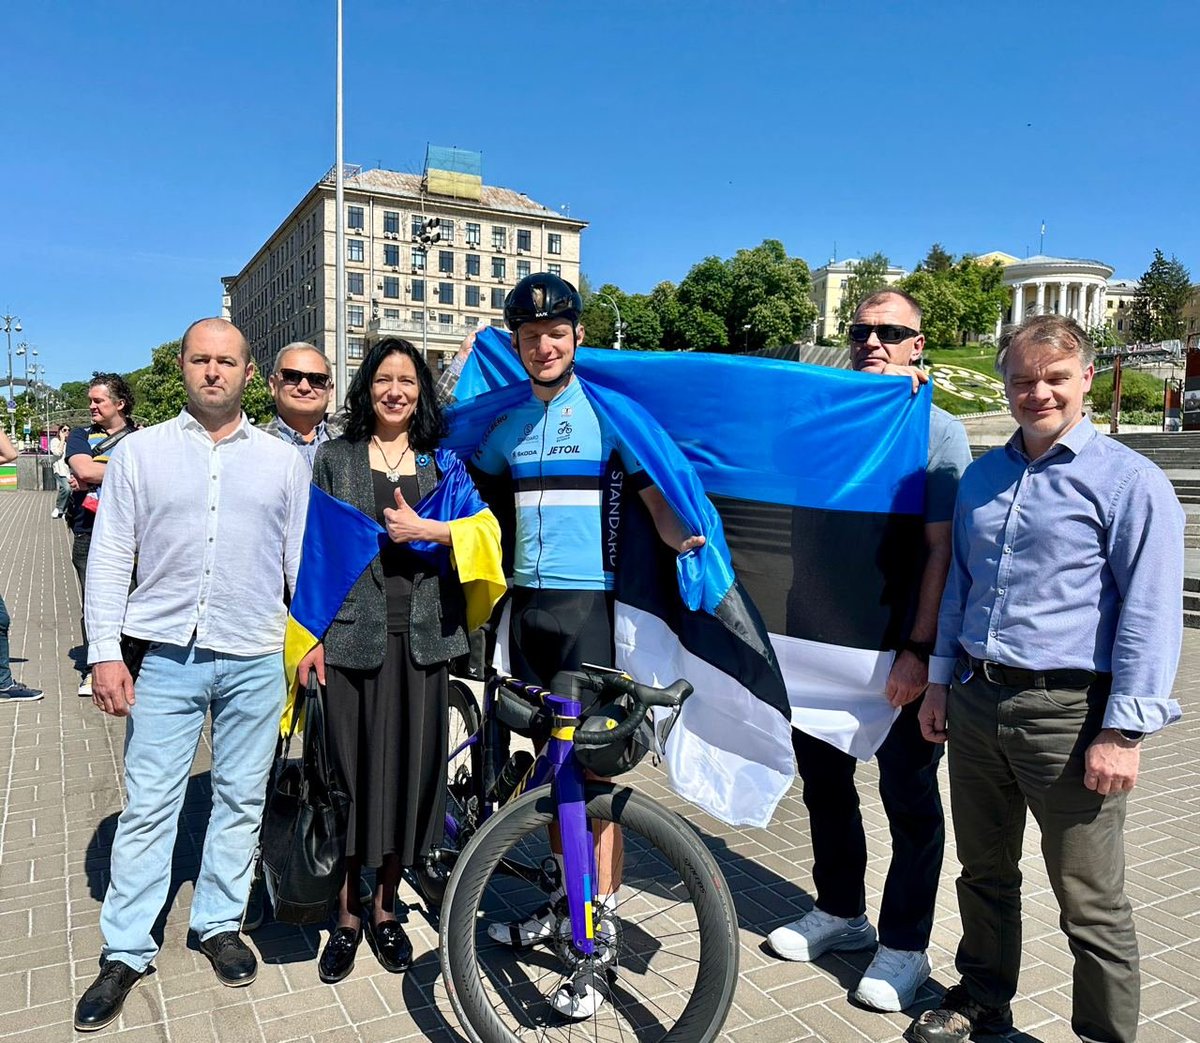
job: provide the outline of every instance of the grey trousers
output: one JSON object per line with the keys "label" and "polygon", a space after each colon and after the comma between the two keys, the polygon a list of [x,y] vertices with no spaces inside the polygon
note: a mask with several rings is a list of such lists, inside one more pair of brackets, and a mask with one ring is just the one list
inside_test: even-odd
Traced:
{"label": "grey trousers", "polygon": [[1100,730],[1110,682],[1104,677],[1087,690],[1041,690],[999,686],[976,674],[965,683],[953,682],[948,706],[949,774],[957,852],[963,867],[957,888],[963,934],[955,962],[970,996],[988,1006],[1005,1007],[1017,991],[1022,944],[1019,858],[1028,808],[1041,828],[1044,863],[1061,912],[1060,923],[1074,958],[1072,1030],[1087,1043],[1134,1043],[1138,1023],[1140,983],[1138,950],[1130,903],[1124,893],[1124,829],[1126,794],[1101,796],[1083,786],[1084,751]]}

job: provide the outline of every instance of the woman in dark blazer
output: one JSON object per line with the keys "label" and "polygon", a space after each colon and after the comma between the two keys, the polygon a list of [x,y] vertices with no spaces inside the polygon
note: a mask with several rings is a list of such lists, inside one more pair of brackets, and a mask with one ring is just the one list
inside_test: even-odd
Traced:
{"label": "woman in dark blazer", "polygon": [[[429,369],[418,350],[405,340],[385,339],[371,348],[347,391],[345,434],[321,446],[314,461],[313,482],[324,491],[378,520],[389,539],[351,590],[321,643],[299,664],[302,680],[312,668],[327,687],[327,730],[332,759],[351,798],[347,835],[346,877],[340,894],[337,923],[319,957],[320,980],[332,984],[349,974],[365,929],[379,962],[389,971],[400,973],[411,963],[412,945],[395,917],[394,904],[402,870],[421,859],[441,839],[448,737],[447,660],[468,650],[466,605],[462,584],[468,581],[466,559],[494,559],[489,567],[499,574],[499,527],[488,510],[450,522],[423,517],[413,508],[445,479],[470,482],[456,457],[436,450],[446,430]],[[376,867],[376,884],[370,910],[360,904],[359,877],[362,866]],[[439,561],[408,546],[414,542],[451,548]]]}

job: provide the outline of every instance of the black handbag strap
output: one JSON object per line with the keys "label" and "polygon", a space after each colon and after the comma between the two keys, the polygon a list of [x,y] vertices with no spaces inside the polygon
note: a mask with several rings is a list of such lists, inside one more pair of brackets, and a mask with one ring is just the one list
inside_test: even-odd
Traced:
{"label": "black handbag strap", "polygon": [[319,782],[328,792],[340,788],[331,765],[328,752],[325,722],[325,706],[320,686],[313,671],[310,675],[305,694],[304,758],[306,782]]}

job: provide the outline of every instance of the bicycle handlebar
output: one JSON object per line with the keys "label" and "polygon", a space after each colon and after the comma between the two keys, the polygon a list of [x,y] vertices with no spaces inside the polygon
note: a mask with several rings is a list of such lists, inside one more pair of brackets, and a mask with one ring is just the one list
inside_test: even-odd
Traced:
{"label": "bicycle handlebar", "polygon": [[646,716],[649,706],[676,708],[693,693],[693,686],[684,679],[679,679],[663,689],[641,684],[623,675],[617,674],[588,675],[585,668],[580,683],[601,694],[612,693],[629,695],[634,700],[634,705],[625,720],[610,730],[602,733],[589,734],[576,730],[573,742],[578,746],[593,748],[624,742],[634,733]]}

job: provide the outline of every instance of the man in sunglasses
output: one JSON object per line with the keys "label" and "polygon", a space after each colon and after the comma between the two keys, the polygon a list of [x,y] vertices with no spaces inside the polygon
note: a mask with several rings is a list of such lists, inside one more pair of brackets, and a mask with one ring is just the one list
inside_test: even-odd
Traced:
{"label": "man in sunglasses", "polygon": [[[866,840],[854,779],[857,759],[822,740],[793,729],[793,742],[809,815],[814,857],[813,876],[817,892],[814,909],[800,919],[774,930],[767,941],[778,954],[790,960],[811,961],[828,952],[879,948],[853,995],[858,1002],[877,1010],[898,1011],[910,1005],[932,969],[927,954],[943,855],[945,830],[936,774],[941,749],[923,739],[918,718],[936,633],[938,609],[951,558],[951,523],[959,478],[972,459],[964,427],[936,405],[932,407],[925,491],[924,546],[910,551],[922,555],[921,578],[909,595],[909,631],[897,651],[886,685],[886,697],[899,713],[877,754],[880,791],[892,838],[892,857],[883,892],[877,932],[865,915]],[[849,330],[851,365],[859,372],[909,377],[914,393],[929,377],[917,365],[924,347],[919,303],[899,290],[885,289],[861,301]]]}
{"label": "man in sunglasses", "polygon": [[264,427],[267,432],[297,447],[311,470],[318,446],[336,435],[326,417],[333,389],[333,380],[328,360],[324,354],[309,342],[297,341],[284,346],[277,354],[268,382],[276,408],[276,416]]}

